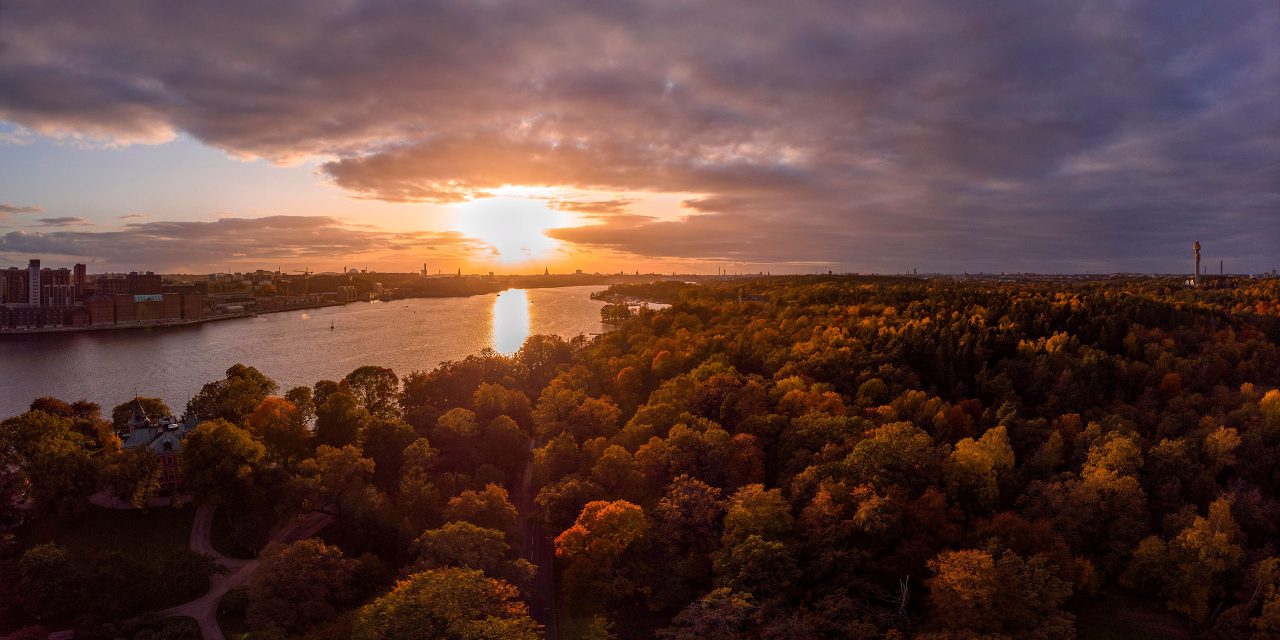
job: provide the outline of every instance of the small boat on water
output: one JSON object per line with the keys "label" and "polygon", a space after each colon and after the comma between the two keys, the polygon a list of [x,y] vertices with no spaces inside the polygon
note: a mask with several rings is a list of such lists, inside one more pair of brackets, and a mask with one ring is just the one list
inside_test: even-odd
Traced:
{"label": "small boat on water", "polygon": [[331,323],[330,330],[334,330],[335,328],[333,321],[331,321]]}

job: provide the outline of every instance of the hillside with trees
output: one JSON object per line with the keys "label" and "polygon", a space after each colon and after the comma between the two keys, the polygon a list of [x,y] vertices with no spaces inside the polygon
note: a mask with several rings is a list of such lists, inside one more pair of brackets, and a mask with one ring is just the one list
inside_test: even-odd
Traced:
{"label": "hillside with trees", "polygon": [[[1017,284],[836,276],[617,286],[613,296],[673,303],[617,319],[617,329],[590,340],[534,336],[511,358],[488,352],[402,376],[373,362],[340,379],[284,390],[246,363],[207,385],[186,407],[203,421],[182,443],[180,492],[216,507],[223,546],[263,560],[240,599],[239,613],[252,638],[619,638],[790,640],[803,638],[968,639],[1110,637],[1275,638],[1280,629],[1280,280],[1254,280],[1208,291],[1161,279]],[[57,543],[26,544],[25,528],[92,518],[87,497],[100,490],[142,506],[159,491],[158,466],[144,454],[120,452],[117,433],[131,410],[44,398],[0,427],[0,519],[8,525],[0,562],[0,617],[13,627],[137,615],[146,604],[67,597],[92,591],[108,562],[78,563]],[[270,526],[315,510],[334,516],[316,540],[266,545]],[[183,579],[200,583],[212,569],[182,557]]]}

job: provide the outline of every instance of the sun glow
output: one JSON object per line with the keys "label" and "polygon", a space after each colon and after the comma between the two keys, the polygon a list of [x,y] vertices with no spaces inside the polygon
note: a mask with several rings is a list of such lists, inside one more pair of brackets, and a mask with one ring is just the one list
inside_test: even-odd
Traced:
{"label": "sun glow", "polygon": [[474,200],[453,206],[455,213],[455,228],[466,235],[484,242],[492,248],[492,259],[505,263],[515,263],[548,258],[559,245],[558,241],[549,237],[544,233],[549,229],[573,223],[571,216],[562,211],[549,208],[544,201],[515,197],[493,197]]}
{"label": "sun glow", "polygon": [[503,355],[511,355],[520,349],[530,332],[530,307],[526,290],[522,289],[509,289],[498,294],[494,301],[492,335],[493,349]]}

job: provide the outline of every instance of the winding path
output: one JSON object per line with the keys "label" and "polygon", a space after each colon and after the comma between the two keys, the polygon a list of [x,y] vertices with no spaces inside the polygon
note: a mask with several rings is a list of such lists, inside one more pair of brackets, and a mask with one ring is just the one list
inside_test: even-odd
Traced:
{"label": "winding path", "polygon": [[[211,531],[213,520],[214,508],[202,506],[197,509],[189,543],[191,550],[214,557],[228,571],[210,577],[210,589],[200,598],[159,612],[161,616],[186,616],[194,618],[199,625],[204,640],[225,640],[217,620],[217,609],[219,601],[226,592],[247,582],[260,563],[260,559],[246,560],[231,558],[218,553],[211,543]],[[332,516],[318,512],[312,512],[273,528],[269,534],[269,542],[289,542],[308,538],[332,522]]]}
{"label": "winding path", "polygon": [[[260,563],[259,559],[247,560],[231,558],[220,554],[211,544],[211,532],[215,508],[201,505],[196,511],[188,546],[193,551],[213,557],[227,571],[210,576],[210,588],[205,594],[195,600],[157,612],[163,617],[191,617],[197,621],[204,640],[226,640],[217,620],[217,609],[219,601],[226,592],[247,582]],[[333,521],[333,516],[319,512],[311,512],[272,528],[268,535],[269,542],[290,542],[311,537]],[[71,640],[74,636],[73,630],[61,630],[50,633],[49,640]]]}

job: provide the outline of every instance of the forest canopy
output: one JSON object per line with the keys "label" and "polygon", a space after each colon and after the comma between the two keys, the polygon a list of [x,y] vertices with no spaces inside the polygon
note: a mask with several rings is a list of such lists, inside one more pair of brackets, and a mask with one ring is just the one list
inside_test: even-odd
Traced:
{"label": "forest canopy", "polygon": [[[592,340],[534,336],[510,358],[489,352],[402,375],[371,362],[341,379],[284,391],[246,362],[209,384],[187,405],[203,421],[183,444],[181,490],[234,515],[237,544],[258,550],[271,524],[319,509],[335,519],[310,546],[267,548],[264,566],[280,567],[248,589],[250,621],[260,631],[299,637],[322,628],[333,637],[532,638],[841,638],[1072,638],[1090,628],[1176,637],[1265,638],[1280,632],[1280,280],[1246,280],[1216,289],[1196,289],[1165,279],[1029,283],[811,276],[617,286],[603,297],[671,303],[613,319],[618,327]],[[0,488],[10,493],[0,518],[18,524],[22,502],[48,517],[74,521],[88,496],[99,489],[142,503],[155,489],[151,467],[118,451],[124,409],[104,418],[93,404],[40,399],[25,413],[0,422]],[[20,585],[29,571],[71,582],[64,549],[9,545],[0,585]],[[8,588],[0,597],[7,619],[30,622],[58,604]],[[300,593],[313,617],[272,617],[262,603]],[[328,588],[292,584],[289,574],[323,576]]]}

